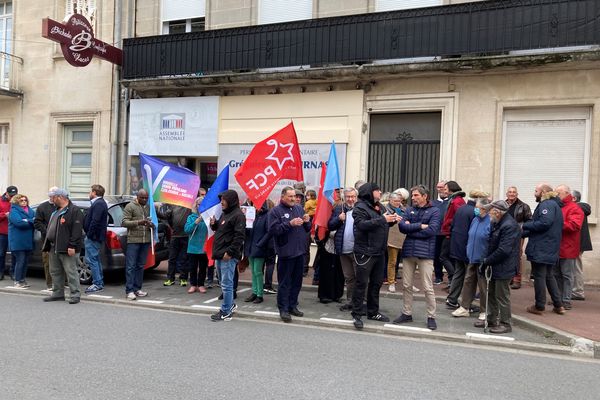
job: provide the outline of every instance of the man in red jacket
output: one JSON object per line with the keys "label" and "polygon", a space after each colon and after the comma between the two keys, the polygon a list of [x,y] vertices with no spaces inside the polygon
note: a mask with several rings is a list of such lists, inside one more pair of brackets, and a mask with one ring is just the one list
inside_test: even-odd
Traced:
{"label": "man in red jacket", "polygon": [[[5,269],[5,259],[8,248],[8,217],[11,206],[10,200],[11,202],[12,197],[19,193],[16,186],[9,186],[4,194],[0,198],[0,280],[4,279]],[[10,268],[10,274],[12,278],[14,270],[14,258]]]}
{"label": "man in red jacket", "polygon": [[563,205],[562,209],[563,219],[562,239],[560,244],[559,263],[554,266],[554,273],[562,300],[564,308],[567,310],[571,309],[571,299],[574,277],[574,272],[576,260],[579,255],[581,230],[584,218],[584,213],[574,200],[571,194],[570,188],[566,185],[560,185],[555,189]]}

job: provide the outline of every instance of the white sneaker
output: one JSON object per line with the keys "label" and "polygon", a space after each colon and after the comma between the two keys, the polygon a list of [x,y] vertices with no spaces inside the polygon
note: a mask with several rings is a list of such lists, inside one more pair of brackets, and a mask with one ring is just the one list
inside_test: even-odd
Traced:
{"label": "white sneaker", "polygon": [[468,312],[470,311],[462,307],[460,307],[451,313],[455,317],[469,317],[470,313]]}
{"label": "white sneaker", "polygon": [[135,292],[134,291],[135,296],[140,297],[144,297],[148,296],[148,293],[140,290],[139,290]]}
{"label": "white sneaker", "polygon": [[137,299],[136,295],[134,294],[136,293],[131,292],[127,294],[126,299],[128,300],[132,300],[132,301]]}
{"label": "white sneaker", "polygon": [[420,292],[420,289],[415,286],[413,286],[413,292],[416,293]]}
{"label": "white sneaker", "polygon": [[480,313],[478,317],[479,320],[485,321],[486,318],[486,314],[484,313]]}
{"label": "white sneaker", "polygon": [[391,292],[395,292],[396,290],[395,284],[389,284],[388,291]]}

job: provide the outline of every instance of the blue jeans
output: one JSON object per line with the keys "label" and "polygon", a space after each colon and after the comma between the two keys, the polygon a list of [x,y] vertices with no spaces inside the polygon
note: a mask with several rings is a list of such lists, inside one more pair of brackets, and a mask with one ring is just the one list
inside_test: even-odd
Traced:
{"label": "blue jeans", "polygon": [[20,282],[24,281],[26,276],[29,257],[31,253],[31,251],[22,250],[24,251],[13,251],[12,253],[16,260],[14,268],[14,272],[13,276],[15,282]]}
{"label": "blue jeans", "polygon": [[126,293],[135,292],[142,289],[144,267],[146,263],[148,252],[150,248],[150,243],[128,243],[126,250]]}
{"label": "blue jeans", "polygon": [[101,242],[94,241],[86,237],[84,242],[85,248],[85,260],[90,269],[92,276],[92,283],[98,287],[103,288],[104,284],[103,279],[103,267],[100,260],[100,256],[99,252],[101,248],[103,243]]}
{"label": "blue jeans", "polygon": [[232,258],[229,260],[216,260],[216,266],[219,276],[220,285],[223,293],[223,302],[221,307],[221,311],[226,314],[230,312],[233,306],[233,296],[234,276],[238,260]]}
{"label": "blue jeans", "polygon": [[[8,235],[0,234],[0,276],[4,277],[5,271],[5,262],[6,254],[8,250]],[[14,253],[12,254],[12,260],[10,268],[10,275],[14,276],[14,269],[16,261]]]}

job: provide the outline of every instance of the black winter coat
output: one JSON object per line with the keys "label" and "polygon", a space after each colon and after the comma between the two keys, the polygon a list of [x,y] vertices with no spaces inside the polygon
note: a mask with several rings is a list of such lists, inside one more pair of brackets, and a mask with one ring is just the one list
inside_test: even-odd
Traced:
{"label": "black winter coat", "polygon": [[467,204],[457,210],[451,225],[450,246],[450,258],[468,263],[467,250],[468,234],[474,215],[475,201],[469,200]]}
{"label": "black winter coat", "polygon": [[483,265],[492,265],[492,279],[512,279],[516,274],[519,268],[520,250],[521,230],[518,224],[510,214],[505,213],[503,217],[496,223],[491,224],[490,238],[488,244],[487,255],[483,260]]}
{"label": "black winter coat", "polygon": [[211,225],[211,229],[215,232],[214,238],[212,259],[217,260],[221,260],[226,252],[231,257],[238,260],[242,259],[245,234],[246,219],[240,208],[237,192],[231,190],[227,190],[219,195],[219,198],[224,198],[227,202],[228,207],[224,209],[222,214],[218,221]]}
{"label": "black winter coat", "polygon": [[[582,202],[577,203],[584,213],[584,221],[582,225],[581,231],[580,246],[580,252],[589,251],[593,250],[589,229],[588,221],[587,217],[591,214],[591,207],[589,204]],[[37,213],[36,218],[37,220]]]}
{"label": "black winter coat", "polygon": [[387,250],[387,240],[389,229],[393,224],[388,224],[384,216],[385,207],[378,202],[375,202],[372,194],[374,186],[370,183],[366,183],[360,187],[358,196],[359,201],[353,210],[354,225],[353,228],[355,242],[354,243],[354,253],[369,256],[381,256],[385,254]]}
{"label": "black winter coat", "polygon": [[273,241],[268,232],[268,209],[266,201],[261,208],[256,211],[256,216],[252,228],[246,228],[246,236],[244,246],[244,254],[246,257],[259,258],[265,258],[274,254]]}
{"label": "black winter coat", "polygon": [[56,206],[48,201],[44,201],[46,202],[41,203],[36,210],[34,221],[34,226],[36,230],[40,231],[41,235],[42,241],[44,241],[46,236],[48,223],[52,214],[56,210]]}
{"label": "black winter coat", "polygon": [[[58,219],[56,229],[55,241],[53,248],[58,253],[66,253],[69,248],[73,248],[77,254],[81,251],[83,234],[83,221],[84,217],[81,209],[69,201],[67,206],[60,210],[56,210],[55,213]],[[45,240],[42,251],[50,251],[52,247],[52,243],[49,240]]]}

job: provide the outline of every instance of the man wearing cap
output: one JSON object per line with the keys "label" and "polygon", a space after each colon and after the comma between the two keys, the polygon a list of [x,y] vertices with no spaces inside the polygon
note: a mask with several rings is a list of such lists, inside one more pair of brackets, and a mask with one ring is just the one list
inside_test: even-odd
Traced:
{"label": "man wearing cap", "polygon": [[[58,188],[55,186],[48,189],[48,201],[41,203],[36,210],[34,225],[35,229],[40,232],[42,240],[46,239],[48,225],[51,215],[56,209],[54,202],[55,192]],[[52,279],[49,268],[49,252],[43,250],[42,255],[42,261],[46,282],[47,290],[52,291]]]}
{"label": "man wearing cap", "polygon": [[44,298],[45,302],[56,301],[65,301],[64,288],[66,275],[70,292],[69,304],[77,304],[80,300],[80,287],[76,264],[82,246],[83,228],[83,212],[69,200],[68,193],[65,189],[58,188],[54,192],[54,203],[57,208],[50,218],[47,229],[47,233],[42,250],[49,252],[49,261],[53,284],[51,296]]}
{"label": "man wearing cap", "polygon": [[[8,248],[8,217],[11,206],[10,200],[19,192],[16,186],[9,186],[4,195],[1,196],[0,201],[0,280],[4,279],[5,269],[5,259]],[[14,272],[14,255],[13,257],[9,272],[12,278]]]}
{"label": "man wearing cap", "polygon": [[527,312],[542,316],[546,303],[546,288],[552,299],[555,313],[562,315],[565,311],[555,278],[553,274],[553,267],[559,260],[559,253],[562,234],[563,220],[560,201],[557,195],[548,184],[542,183],[536,186],[534,194],[538,205],[533,214],[533,219],[523,224],[523,231],[522,236],[529,238],[525,252],[532,266],[532,271],[534,278],[535,304],[527,308]]}
{"label": "man wearing cap", "polygon": [[488,289],[487,316],[488,325],[491,333],[500,334],[511,332],[510,282],[517,272],[520,254],[519,248],[520,240],[520,228],[512,216],[508,213],[509,205],[505,200],[497,200],[484,207],[490,216],[491,226],[487,252],[480,267],[480,273],[485,274],[487,268],[491,268],[491,277]]}

